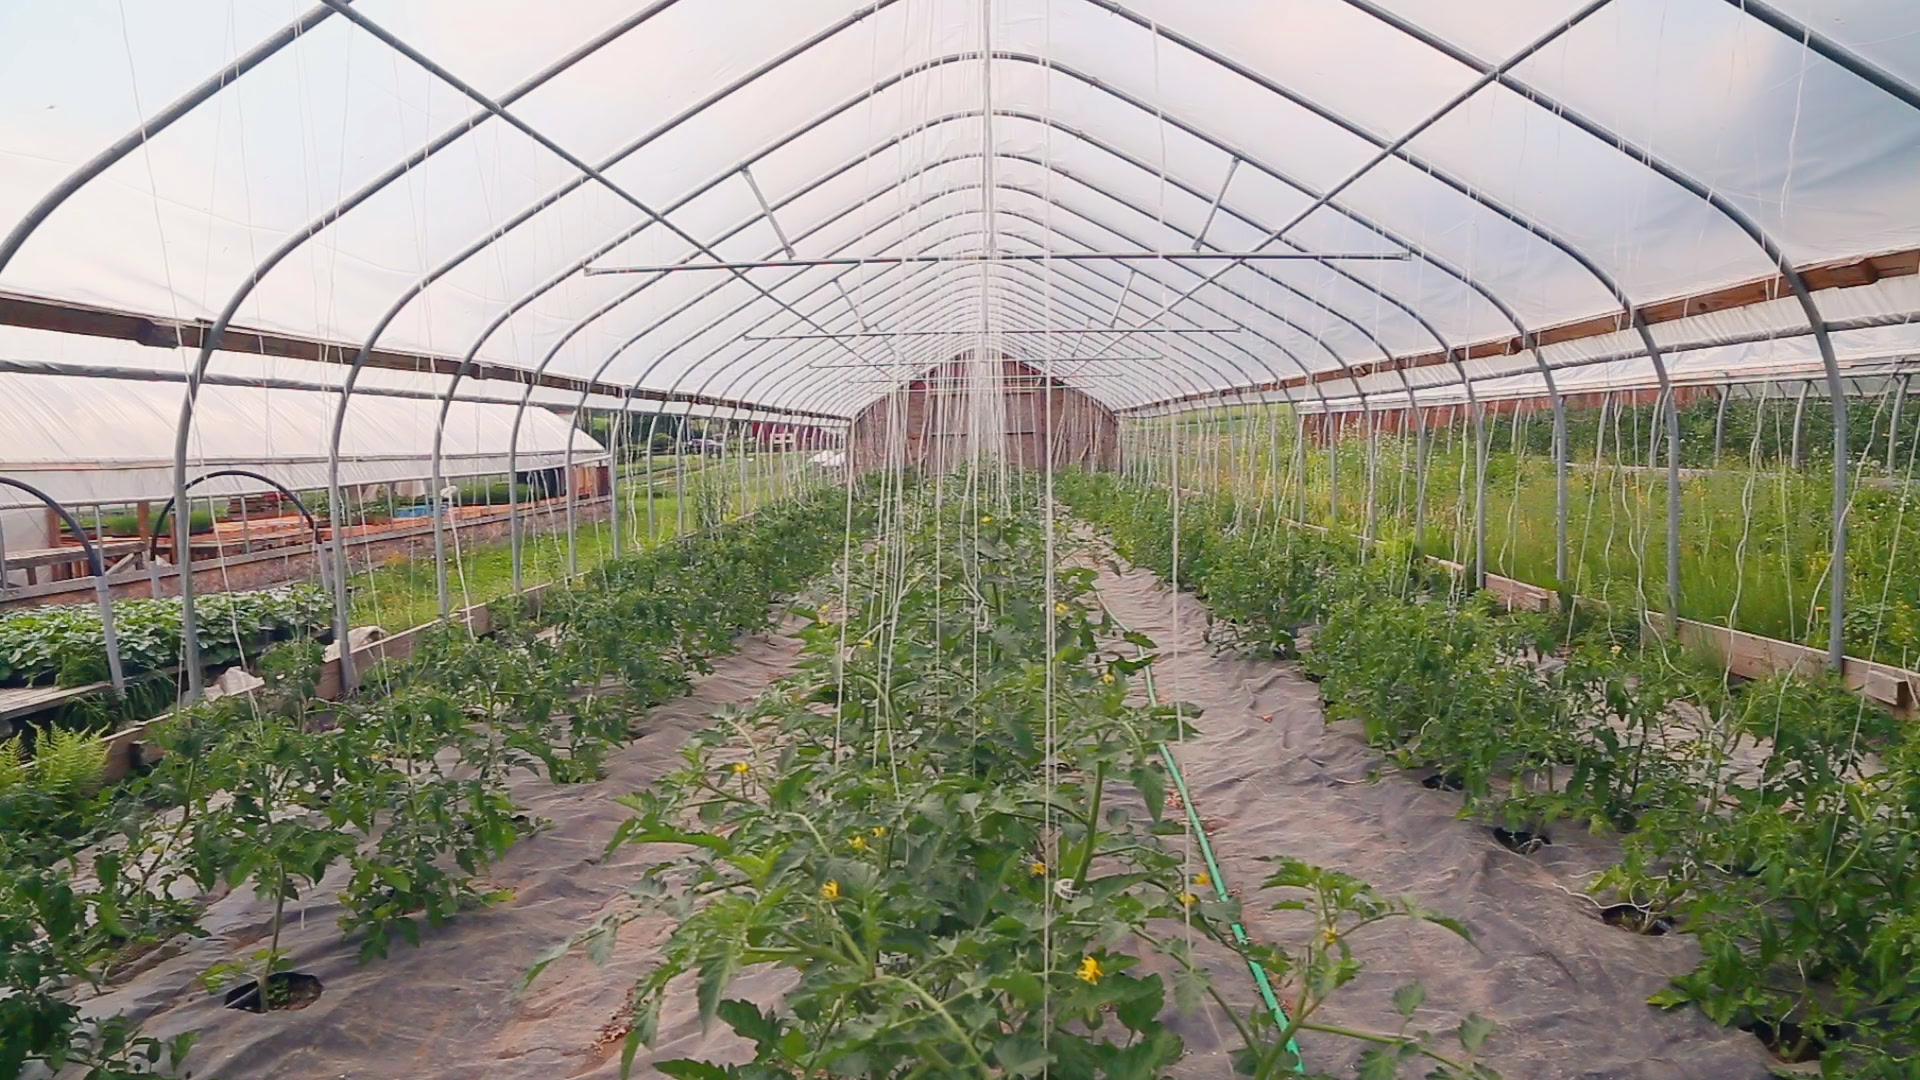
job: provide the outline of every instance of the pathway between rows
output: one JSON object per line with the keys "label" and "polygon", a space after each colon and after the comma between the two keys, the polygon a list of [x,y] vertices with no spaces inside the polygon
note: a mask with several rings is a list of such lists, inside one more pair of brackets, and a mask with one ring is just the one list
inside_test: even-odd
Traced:
{"label": "pathway between rows", "polygon": [[645,787],[681,763],[677,753],[689,735],[710,725],[710,715],[724,706],[748,702],[793,668],[801,650],[797,638],[753,637],[694,682],[692,693],[658,707],[646,721],[646,734],[609,758],[606,780],[561,788],[529,777],[515,783],[515,800],[524,809],[552,826],[516,844],[485,876],[493,886],[513,891],[511,899],[426,932],[418,949],[398,942],[387,959],[359,964],[356,939],[343,939],[336,926],[343,909],[332,899],[342,882],[338,871],[290,915],[283,939],[297,969],[316,974],[326,986],[321,998],[303,1011],[259,1015],[228,1011],[195,978],[217,959],[243,957],[264,944],[271,907],[242,888],[210,910],[211,937],[139,976],[98,1004],[146,1019],[146,1034],[203,1033],[189,1061],[194,1076],[224,1078],[285,1077],[312,1080],[552,1080],[574,1077],[617,1077],[625,1001],[647,954],[625,935],[610,964],[597,968],[578,955],[561,960],[523,996],[511,992],[543,951],[589,924],[618,900],[643,866],[664,856],[662,849],[626,848],[602,862],[605,845],[630,812],[614,798]]}
{"label": "pathway between rows", "polygon": [[[1154,664],[1160,694],[1202,707],[1197,733],[1175,751],[1230,885],[1244,904],[1247,929],[1257,940],[1290,941],[1302,931],[1299,913],[1271,911],[1258,886],[1270,872],[1262,857],[1287,855],[1358,876],[1390,895],[1405,895],[1470,927],[1471,945],[1441,928],[1405,922],[1382,924],[1355,941],[1367,971],[1322,1011],[1324,1021],[1382,1030],[1397,1026],[1390,995],[1400,986],[1418,979],[1428,993],[1416,1027],[1440,1031],[1474,1011],[1498,1023],[1483,1060],[1513,1080],[1763,1080],[1770,1058],[1750,1034],[1717,1027],[1692,1008],[1661,1013],[1644,1000],[1697,961],[1697,947],[1687,936],[1641,937],[1601,924],[1581,890],[1587,875],[1607,865],[1611,844],[1568,827],[1554,833],[1555,843],[1529,858],[1499,847],[1484,826],[1459,819],[1460,795],[1422,788],[1417,778],[1390,767],[1348,725],[1327,726],[1317,687],[1291,663],[1214,654],[1205,641],[1207,607],[1189,594],[1174,596],[1147,571],[1107,567],[1098,580],[1100,598],[1119,620],[1153,638],[1164,655]],[[1334,1075],[1349,1075],[1359,1044],[1309,1033],[1301,1042],[1309,1067]]]}

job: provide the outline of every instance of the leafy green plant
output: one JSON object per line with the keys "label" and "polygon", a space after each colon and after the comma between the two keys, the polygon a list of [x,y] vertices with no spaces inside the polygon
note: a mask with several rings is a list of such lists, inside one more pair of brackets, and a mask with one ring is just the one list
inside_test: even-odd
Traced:
{"label": "leafy green plant", "polygon": [[[255,966],[243,974],[255,981],[265,1007],[276,1007],[270,976],[289,967],[280,946],[286,903],[299,898],[301,888],[315,885],[333,864],[353,851],[353,838],[332,826],[322,813],[334,774],[321,739],[285,716],[262,715],[242,721],[215,744],[204,765],[224,800],[205,799],[194,817],[190,867],[204,889],[219,880],[237,886],[245,883],[273,903],[267,945],[252,956]],[[209,972],[209,982],[220,983],[243,973],[222,967]]]}
{"label": "leafy green plant", "polygon": [[[1677,926],[1695,935],[1705,955],[1701,965],[1652,1000],[1663,1006],[1696,1005],[1715,1021],[1751,1029],[1786,1060],[1818,1060],[1825,1076],[1909,1077],[1920,1040],[1920,981],[1912,977],[1919,880],[1912,872],[1920,807],[1915,738],[1886,715],[1831,681],[1786,674],[1744,688],[1730,685],[1721,671],[1589,607],[1553,619],[1503,614],[1446,578],[1363,563],[1355,548],[1328,550],[1318,573],[1287,573],[1276,549],[1297,550],[1292,527],[1250,528],[1243,517],[1220,535],[1203,541],[1211,570],[1183,562],[1182,574],[1223,574],[1223,582],[1187,579],[1249,625],[1215,639],[1255,647],[1292,637],[1291,610],[1319,610],[1305,666],[1320,678],[1330,717],[1349,719],[1404,766],[1431,768],[1465,795],[1463,811],[1532,833],[1561,820],[1624,833],[1621,858],[1593,886],[1640,912],[1629,926]],[[1107,477],[1075,477],[1062,487],[1078,509],[1111,532],[1121,553],[1170,551],[1164,492]],[[1263,603],[1257,595],[1261,572],[1318,595]],[[1198,493],[1182,513],[1217,522],[1229,500]]]}
{"label": "leafy green plant", "polygon": [[[104,635],[96,606],[76,604],[39,607],[0,615],[0,685],[36,684],[55,681],[63,685],[81,685],[107,678]],[[331,627],[331,600],[324,588],[310,583],[257,591],[213,593],[198,600],[199,623],[203,660],[211,666],[261,654],[271,642],[295,636],[324,635]],[[176,598],[115,600],[114,613],[117,642],[127,674],[165,670],[178,666],[181,641],[180,601]]]}
{"label": "leafy green plant", "polygon": [[194,1039],[189,1033],[167,1041],[137,1038],[128,1024],[115,1018],[96,1023],[85,1020],[67,990],[70,982],[95,980],[103,936],[111,928],[111,913],[97,906],[96,897],[77,891],[65,873],[14,850],[21,840],[0,837],[0,964],[0,1077],[9,1080],[28,1074],[30,1066],[55,1071],[71,1067],[90,1080],[116,1080],[174,1069],[184,1058]]}
{"label": "leafy green plant", "polygon": [[[540,615],[502,610],[496,637],[477,640],[460,627],[429,637],[414,662],[389,665],[370,684],[391,691],[336,703],[315,700],[328,598],[311,587],[232,596],[213,603],[204,631],[210,657],[237,636],[267,682],[263,690],[179,708],[144,733],[148,768],[116,789],[99,785],[104,745],[91,735],[59,729],[35,736],[39,760],[29,761],[22,738],[0,742],[0,1070],[8,1080],[22,1067],[82,1065],[94,1076],[145,1075],[177,1068],[190,1040],[144,1041],[120,1019],[82,1023],[71,992],[158,940],[203,930],[191,886],[250,885],[273,902],[272,933],[260,952],[209,972],[210,980],[261,981],[288,965],[278,935],[287,909],[332,867],[347,863],[343,926],[369,958],[466,908],[496,898],[478,880],[482,869],[534,824],[515,812],[503,785],[511,771],[543,769],[556,780],[589,779],[603,754],[629,735],[641,710],[679,691],[708,657],[732,647],[733,635],[769,625],[768,606],[821,571],[845,543],[846,508],[839,494],[815,494],[602,566],[600,577],[551,595]],[[0,663],[39,679],[98,645],[98,623],[85,608],[48,608],[0,619]],[[116,604],[131,664],[171,664],[178,647],[178,602]]]}
{"label": "leafy green plant", "polygon": [[29,776],[24,747],[21,737],[15,736],[0,741],[0,798],[27,786]]}
{"label": "leafy green plant", "polygon": [[[655,1063],[668,1076],[1031,1074],[1156,1077],[1185,1051],[1163,1014],[1221,1000],[1179,931],[1184,925],[1284,975],[1303,968],[1233,936],[1236,902],[1198,897],[1162,836],[1179,828],[1161,819],[1168,783],[1160,748],[1196,710],[1131,700],[1124,677],[1149,665],[1152,642],[1091,614],[1092,570],[1050,560],[1032,486],[1011,492],[1012,507],[976,514],[969,499],[921,497],[901,511],[903,524],[848,569],[856,584],[838,602],[845,621],[815,612],[800,673],[745,710],[732,711],[687,747],[684,767],[625,801],[634,812],[613,843],[681,846],[689,853],[648,866],[632,885],[630,903],[551,952],[541,966],[576,946],[604,961],[626,921],[664,913],[675,926],[635,993],[626,1064],[658,1036],[664,1001],[683,975],[693,976],[702,1020],[722,1020],[755,1046],[750,1066],[686,1059]],[[1255,1076],[1289,1072],[1292,1037],[1233,1016]],[[729,986],[750,967],[788,967],[798,982],[771,1011],[728,997]],[[1443,1076],[1488,1075],[1409,1033],[1358,1034],[1431,1064]],[[1147,956],[1168,957],[1176,976],[1138,973]],[[1355,912],[1372,895],[1354,889],[1337,898]]]}

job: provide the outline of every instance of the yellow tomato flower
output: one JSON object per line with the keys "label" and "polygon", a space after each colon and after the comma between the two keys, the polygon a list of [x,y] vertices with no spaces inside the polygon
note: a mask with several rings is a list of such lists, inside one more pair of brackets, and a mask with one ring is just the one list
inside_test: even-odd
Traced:
{"label": "yellow tomato flower", "polygon": [[1030,864],[1030,875],[1036,877],[1044,877],[1048,871],[1047,865],[1041,861],[1035,861]]}
{"label": "yellow tomato flower", "polygon": [[821,886],[820,894],[823,899],[830,902],[837,901],[841,895],[840,887],[837,881],[829,880]]}
{"label": "yellow tomato flower", "polygon": [[1322,930],[1322,939],[1325,944],[1330,946],[1336,943],[1339,937],[1338,931],[1331,927],[1327,927]]}
{"label": "yellow tomato flower", "polygon": [[876,826],[871,829],[871,835],[877,838],[885,836],[887,829],[883,826]]}
{"label": "yellow tomato flower", "polygon": [[857,851],[864,851],[867,847],[867,842],[865,837],[857,834],[849,839],[850,847]]}
{"label": "yellow tomato flower", "polygon": [[1198,898],[1194,894],[1187,892],[1183,892],[1178,895],[1178,902],[1184,907],[1192,907],[1198,902]]}
{"label": "yellow tomato flower", "polygon": [[991,524],[994,519],[990,516],[983,516],[979,519],[981,524]]}
{"label": "yellow tomato flower", "polygon": [[734,763],[731,767],[734,774],[739,775],[746,775],[750,770],[750,765],[743,761]]}
{"label": "yellow tomato flower", "polygon": [[860,648],[868,648],[872,647],[872,640],[864,638],[858,642]]}
{"label": "yellow tomato flower", "polygon": [[1101,682],[1105,684],[1112,684],[1115,680],[1113,674],[1109,672],[1110,673],[1103,673],[1101,677]]}
{"label": "yellow tomato flower", "polygon": [[1211,880],[1209,874],[1203,872],[1193,876],[1193,883],[1198,886],[1205,887],[1211,885]]}
{"label": "yellow tomato flower", "polygon": [[1088,984],[1096,984],[1104,973],[1099,961],[1094,956],[1084,956],[1077,972],[1077,977]]}
{"label": "yellow tomato flower", "polygon": [[1064,615],[1068,613],[1069,609],[1067,605],[1063,602],[1056,602],[1054,609],[1056,614]]}

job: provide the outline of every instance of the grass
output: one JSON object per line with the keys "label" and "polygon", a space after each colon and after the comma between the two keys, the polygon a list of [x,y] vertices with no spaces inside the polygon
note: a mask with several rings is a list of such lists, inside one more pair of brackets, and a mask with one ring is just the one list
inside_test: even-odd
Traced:
{"label": "grass", "polygon": [[[1680,614],[1693,619],[1824,648],[1827,638],[1832,489],[1827,471],[1755,458],[1715,469],[1688,470],[1681,481]],[[1568,488],[1568,582],[1555,576],[1556,483],[1551,457],[1530,451],[1524,438],[1508,439],[1521,450],[1488,455],[1486,552],[1490,572],[1643,610],[1666,610],[1666,473],[1645,467],[1649,431],[1629,426],[1573,445]],[[1305,451],[1306,483],[1300,484],[1292,418],[1276,410],[1269,419],[1239,414],[1210,429],[1188,423],[1179,432],[1179,474],[1182,487],[1232,491],[1253,506],[1272,505],[1289,516],[1361,530],[1369,518],[1366,439],[1345,439],[1334,452],[1310,443]],[[1850,511],[1846,638],[1849,653],[1911,668],[1920,665],[1920,560],[1912,551],[1920,524],[1920,491],[1909,472],[1887,474],[1880,458],[1854,486]],[[1456,426],[1435,434],[1428,454],[1424,551],[1467,564],[1472,560],[1474,473],[1470,439]],[[1414,534],[1419,472],[1413,439],[1382,435],[1372,467],[1374,529],[1381,536]],[[1164,427],[1143,433],[1147,457],[1162,478],[1172,475]],[[1338,464],[1338,513],[1334,513],[1330,467]]]}
{"label": "grass", "polygon": [[[678,491],[675,476],[653,479],[654,498],[647,499],[648,482],[631,477],[623,482],[621,504],[623,554],[660,542],[697,523],[703,510],[733,516],[769,502],[778,493],[776,484],[764,476],[774,463],[751,461],[743,466],[738,460],[710,463],[689,471],[684,491]],[[439,616],[435,563],[429,558],[400,558],[355,575],[352,579],[352,625],[377,625],[391,633],[430,622]],[[447,533],[449,590],[455,609],[505,597],[513,591],[511,545],[507,539],[476,545],[461,543],[456,555],[454,532]],[[522,534],[523,582],[529,586],[566,578],[569,566],[564,515],[557,511],[538,520]],[[584,574],[612,557],[613,523],[582,521],[576,531],[577,564]],[[745,499],[741,498],[741,468],[747,469]],[[718,505],[716,491],[727,494],[726,505]]]}

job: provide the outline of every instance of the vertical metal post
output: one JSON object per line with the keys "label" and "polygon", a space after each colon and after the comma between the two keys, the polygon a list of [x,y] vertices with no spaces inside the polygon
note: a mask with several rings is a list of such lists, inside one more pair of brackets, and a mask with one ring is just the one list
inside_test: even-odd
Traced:
{"label": "vertical metal post", "polygon": [[1909,374],[1902,377],[1894,400],[1888,436],[1887,457],[1887,470],[1891,473],[1896,470],[1897,448],[1902,408],[1905,398],[1910,392],[1913,376]]}
{"label": "vertical metal post", "polygon": [[517,442],[518,426],[516,422],[508,452],[508,504],[511,583],[514,594],[519,595],[524,592],[523,571],[523,525],[521,520],[517,463]]}
{"label": "vertical metal post", "polygon": [[39,500],[47,508],[50,524],[55,516],[73,533],[83,546],[90,573],[95,583],[111,682],[116,692],[124,690],[124,680],[111,607],[111,598],[106,586],[106,566],[98,543],[88,535],[77,519],[54,499],[41,490],[22,482],[0,477],[0,485],[20,491]]}
{"label": "vertical metal post", "polygon": [[239,516],[242,527],[242,536],[243,554],[251,554],[250,521],[246,498],[244,491],[239,497],[240,512]]}
{"label": "vertical metal post", "polygon": [[1476,402],[1472,404],[1475,423],[1475,511],[1473,573],[1472,577],[1474,588],[1483,590],[1486,585],[1487,483],[1488,441],[1484,405]]}
{"label": "vertical metal post", "polygon": [[100,614],[111,685],[116,693],[124,693],[126,685],[113,615],[111,591],[107,581],[104,564],[96,550],[93,556],[96,599]]}
{"label": "vertical metal post", "polygon": [[446,559],[445,533],[448,501],[443,491],[444,482],[439,454],[435,454],[432,460],[430,502],[438,609],[440,619],[444,621],[451,616],[451,594]]}
{"label": "vertical metal post", "polygon": [[1295,518],[1297,522],[1305,523],[1307,519],[1306,450],[1306,437],[1307,415],[1296,408],[1295,413],[1296,424],[1294,453],[1295,463]]}
{"label": "vertical metal post", "polygon": [[565,517],[568,576],[578,575],[579,569],[576,535],[576,490],[574,462],[574,442],[584,410],[584,392],[582,404],[568,420],[569,428],[563,461],[562,478],[565,500]]}
{"label": "vertical metal post", "polygon": [[1366,466],[1367,475],[1366,508],[1362,547],[1363,557],[1376,537],[1377,519],[1377,455],[1378,419],[1368,410],[1368,434]]}
{"label": "vertical metal post", "polygon": [[1328,526],[1331,527],[1339,521],[1339,449],[1341,424],[1337,415],[1330,412],[1323,414],[1328,423],[1326,429],[1326,445],[1329,464],[1329,509]]}
{"label": "vertical metal post", "polygon": [[172,517],[173,551],[182,599],[182,664],[187,685],[186,699],[190,702],[199,700],[204,691],[204,673],[201,669],[196,619],[190,615],[193,565],[190,544],[190,512],[186,510],[186,497],[182,469],[176,469],[175,512]]}
{"label": "vertical metal post", "polygon": [[1667,603],[1669,610],[1669,632],[1677,641],[1681,606],[1680,576],[1681,554],[1681,495],[1681,433],[1677,390],[1670,388],[1666,395],[1667,458],[1666,481],[1666,569]]}
{"label": "vertical metal post", "polygon": [[1716,414],[1713,459],[1713,466],[1717,469],[1721,466],[1724,438],[1725,423],[1733,385],[1729,384],[1720,388],[1719,400]]}
{"label": "vertical metal post", "polygon": [[609,413],[608,464],[609,490],[608,494],[610,541],[610,558],[618,560],[621,556],[621,515],[619,498],[621,462],[620,458],[621,440],[626,424],[626,412],[622,410],[617,413]]}
{"label": "vertical metal post", "polygon": [[[1659,460],[1658,453],[1658,442],[1661,426],[1655,418],[1664,419],[1665,413],[1664,406],[1667,399],[1667,389],[1663,386],[1657,393],[1647,432],[1648,440],[1644,467],[1650,472],[1657,466]],[[1636,433],[1637,429],[1637,412],[1636,414]]]}
{"label": "vertical metal post", "polygon": [[1790,467],[1796,470],[1800,468],[1802,462],[1801,447],[1802,425],[1806,401],[1810,391],[1811,381],[1803,382],[1796,403],[1792,424],[1790,448]]}
{"label": "vertical metal post", "polygon": [[1555,578],[1558,589],[1568,591],[1568,530],[1570,506],[1569,489],[1569,451],[1565,396],[1555,392],[1553,396],[1553,431],[1552,435],[1556,488],[1555,539]]}
{"label": "vertical metal post", "polygon": [[647,531],[643,547],[651,547],[657,539],[655,497],[653,469],[655,434],[657,430],[660,415],[657,411],[650,417],[645,455],[645,470],[642,481],[647,501]]}
{"label": "vertical metal post", "polygon": [[336,646],[339,652],[338,669],[342,694],[350,695],[358,688],[359,682],[350,646],[349,569],[346,529],[349,518],[344,489],[340,482],[340,434],[344,429],[346,392],[343,386],[341,405],[335,410],[332,438],[329,445],[327,490],[328,496],[328,538],[323,555],[333,565],[333,627]]}
{"label": "vertical metal post", "polygon": [[1416,489],[1414,513],[1414,546],[1417,553],[1424,548],[1425,538],[1427,495],[1427,474],[1430,446],[1430,437],[1427,425],[1427,410],[1415,407],[1416,439],[1415,457],[1416,461]]}

